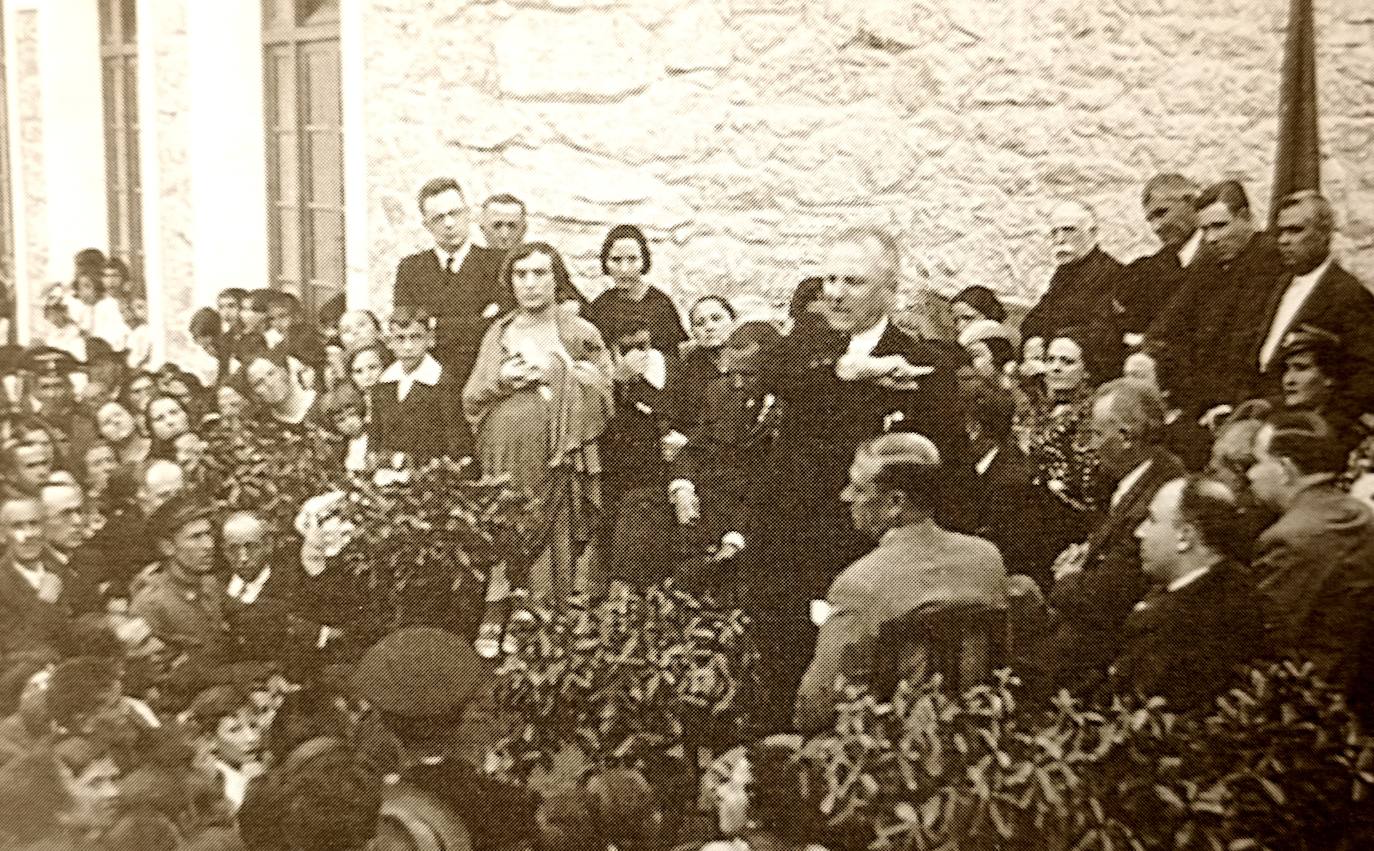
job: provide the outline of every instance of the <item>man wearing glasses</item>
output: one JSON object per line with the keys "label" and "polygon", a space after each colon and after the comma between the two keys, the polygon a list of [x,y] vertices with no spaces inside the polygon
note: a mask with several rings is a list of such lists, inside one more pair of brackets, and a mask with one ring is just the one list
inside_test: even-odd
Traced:
{"label": "man wearing glasses", "polygon": [[469,239],[471,216],[462,189],[454,178],[441,177],[428,180],[417,194],[424,225],[434,239],[434,247],[405,257],[397,266],[394,296],[394,306],[422,309],[435,318],[435,341],[433,355],[461,388],[470,375],[483,334],[492,319],[513,307],[513,296],[497,284],[504,255],[503,251],[473,245]]}

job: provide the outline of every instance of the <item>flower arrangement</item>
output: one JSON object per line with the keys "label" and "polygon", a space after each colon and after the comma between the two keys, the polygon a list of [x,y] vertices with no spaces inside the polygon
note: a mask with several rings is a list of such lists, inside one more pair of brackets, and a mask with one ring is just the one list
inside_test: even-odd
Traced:
{"label": "flower arrangement", "polygon": [[514,651],[499,670],[498,704],[512,719],[510,732],[495,748],[498,772],[526,780],[536,768],[551,769],[559,752],[572,745],[594,764],[643,767],[678,759],[695,768],[697,748],[737,742],[754,683],[757,655],[748,636],[748,619],[738,610],[725,610],[665,583],[640,593],[618,585],[606,599],[571,598],[562,610],[531,609],[526,628],[514,637]]}

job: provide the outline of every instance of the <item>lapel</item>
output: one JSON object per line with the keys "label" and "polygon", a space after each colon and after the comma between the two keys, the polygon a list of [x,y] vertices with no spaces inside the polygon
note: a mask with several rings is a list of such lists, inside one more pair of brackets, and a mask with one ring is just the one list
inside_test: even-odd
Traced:
{"label": "lapel", "polygon": [[1178,462],[1166,450],[1156,449],[1149,466],[1136,482],[1110,510],[1107,516],[1089,540],[1089,561],[1118,539],[1125,527],[1128,534],[1134,531],[1132,527],[1138,523],[1159,485],[1171,478],[1181,475]]}

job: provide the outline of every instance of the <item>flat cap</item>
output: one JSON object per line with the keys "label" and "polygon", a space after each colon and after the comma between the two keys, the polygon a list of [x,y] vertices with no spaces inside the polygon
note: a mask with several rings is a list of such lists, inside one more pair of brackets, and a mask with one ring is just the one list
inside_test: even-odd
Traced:
{"label": "flat cap", "polygon": [[354,694],[382,711],[408,718],[443,717],[454,715],[471,701],[488,675],[487,669],[471,645],[452,633],[435,627],[413,626],[400,629],[386,636],[366,651],[352,675],[351,683]]}
{"label": "flat cap", "polygon": [[66,376],[81,369],[81,364],[70,352],[49,346],[36,346],[25,351],[20,368],[35,375],[59,375]]}
{"label": "flat cap", "polygon": [[148,520],[148,530],[155,541],[170,540],[184,527],[193,521],[205,518],[214,518],[216,511],[214,505],[197,492],[185,491],[174,495],[154,511]]}

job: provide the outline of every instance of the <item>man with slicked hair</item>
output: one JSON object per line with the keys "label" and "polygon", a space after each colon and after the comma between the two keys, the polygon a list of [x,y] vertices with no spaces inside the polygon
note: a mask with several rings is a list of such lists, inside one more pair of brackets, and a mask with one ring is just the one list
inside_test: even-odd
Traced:
{"label": "man with slicked hair", "polygon": [[423,309],[436,318],[434,356],[461,388],[470,375],[483,336],[492,319],[514,307],[513,295],[498,284],[505,251],[473,245],[469,239],[470,211],[462,189],[454,178],[441,177],[428,180],[418,192],[418,203],[424,226],[434,240],[434,247],[403,258],[397,267],[393,305]]}
{"label": "man with slicked hair", "polygon": [[[803,733],[827,727],[832,721],[838,696],[837,678],[856,685],[869,683],[879,653],[896,649],[878,647],[879,630],[886,624],[919,611],[947,611],[950,607],[975,606],[991,610],[1006,609],[1006,571],[996,546],[987,540],[946,530],[934,521],[943,470],[938,450],[928,438],[914,433],[888,433],[862,445],[855,454],[840,498],[849,508],[854,528],[878,546],[843,570],[828,590],[813,658],[797,695],[795,724]],[[913,668],[926,671],[920,648],[915,648]]]}

